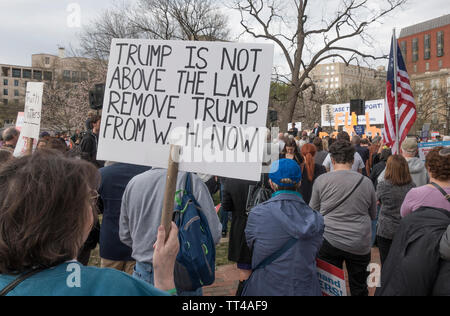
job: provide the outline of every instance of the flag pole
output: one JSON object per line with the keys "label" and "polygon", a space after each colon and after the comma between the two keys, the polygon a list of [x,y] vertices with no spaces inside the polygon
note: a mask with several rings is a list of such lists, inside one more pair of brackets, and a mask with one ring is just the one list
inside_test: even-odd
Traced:
{"label": "flag pole", "polygon": [[397,77],[398,71],[397,50],[397,42],[395,28],[393,28],[393,38],[392,42],[393,42],[394,74],[394,80],[395,102],[395,126],[396,130],[395,135],[396,139],[395,146],[395,150],[396,154],[400,154],[400,147],[399,140],[400,142],[399,127],[398,106],[398,94]]}

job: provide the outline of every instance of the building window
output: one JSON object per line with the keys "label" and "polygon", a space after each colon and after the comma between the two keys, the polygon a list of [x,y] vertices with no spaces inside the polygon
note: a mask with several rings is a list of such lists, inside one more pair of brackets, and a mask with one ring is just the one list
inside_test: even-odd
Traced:
{"label": "building window", "polygon": [[21,69],[14,69],[13,67],[12,72],[12,77],[17,78],[21,78]]}
{"label": "building window", "polygon": [[440,70],[443,66],[443,64],[442,60],[438,60],[438,67]]}
{"label": "building window", "polygon": [[417,65],[413,65],[413,72],[415,72],[416,74],[417,70]]}
{"label": "building window", "polygon": [[403,57],[403,58],[406,62],[407,56],[407,48],[406,41],[402,41],[404,42],[401,42],[400,46]]}
{"label": "building window", "polygon": [[425,66],[426,66],[426,71],[429,71],[429,67],[430,69],[428,61]]}
{"label": "building window", "polygon": [[438,32],[437,33],[437,55],[438,57],[442,57],[444,54],[444,32],[442,31]]}
{"label": "building window", "polygon": [[3,103],[4,105],[8,105],[8,99],[3,99]]}
{"label": "building window", "polygon": [[17,90],[14,90],[14,96],[17,97],[19,96],[19,90],[15,89]]}
{"label": "building window", "polygon": [[80,82],[80,72],[76,71],[73,71],[72,74],[72,82]]}
{"label": "building window", "polygon": [[23,78],[27,78],[30,79],[32,78],[32,74],[31,70],[27,69],[24,69],[23,72]]}
{"label": "building window", "polygon": [[434,89],[438,89],[440,86],[440,80],[438,79],[435,79],[431,80],[431,88]]}
{"label": "building window", "polygon": [[19,85],[19,80],[14,80],[14,86],[18,87]]}
{"label": "building window", "polygon": [[49,57],[45,57],[45,65],[49,65],[50,63],[50,58]]}
{"label": "building window", "polygon": [[87,81],[88,79],[88,73],[86,72],[81,72],[81,81]]}
{"label": "building window", "polygon": [[432,93],[432,98],[433,100],[437,100],[439,96],[438,90],[433,90]]}
{"label": "building window", "polygon": [[3,95],[7,96],[8,94],[8,89],[3,89]]}
{"label": "building window", "polygon": [[66,81],[70,81],[71,77],[71,74],[69,70],[64,70],[63,73],[63,80]]}
{"label": "building window", "polygon": [[44,74],[44,80],[51,81],[52,81],[52,72],[49,72],[45,71]]}
{"label": "building window", "polygon": [[3,82],[4,85],[7,86],[8,86],[8,79],[4,79]]}
{"label": "building window", "polygon": [[432,115],[432,122],[437,123],[438,123],[438,113],[434,112]]}
{"label": "building window", "polygon": [[413,62],[417,62],[418,60],[418,50],[419,52],[418,43],[418,39],[416,38],[415,37],[412,41],[412,60]]}
{"label": "building window", "polygon": [[33,79],[38,80],[42,80],[42,73],[43,72],[34,70],[33,73]]}
{"label": "building window", "polygon": [[425,35],[424,36],[424,59],[430,59],[431,55],[430,53],[431,45],[430,36],[431,35],[427,34]]}
{"label": "building window", "polygon": [[2,67],[2,76],[7,77],[9,77],[9,72],[10,68],[6,67]]}

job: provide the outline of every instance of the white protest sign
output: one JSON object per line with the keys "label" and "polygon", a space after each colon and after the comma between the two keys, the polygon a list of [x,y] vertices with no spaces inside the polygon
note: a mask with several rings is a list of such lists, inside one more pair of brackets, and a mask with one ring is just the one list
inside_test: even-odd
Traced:
{"label": "white protest sign", "polygon": [[216,42],[160,41],[149,40],[113,39],[111,47],[101,122],[97,159],[167,168],[170,144],[181,145],[180,170],[251,180],[259,180],[266,136],[266,127],[271,74],[273,62],[273,44],[248,44]]}
{"label": "white protest sign", "polygon": [[[345,113],[349,113],[348,118],[348,125],[352,124],[351,123],[350,103],[344,103],[346,104],[326,105],[322,105],[321,110],[322,126],[330,126],[334,127],[336,115],[340,115],[342,116],[338,122],[338,126],[344,126],[345,120]],[[382,98],[381,100],[365,101],[365,112],[369,114],[370,125],[379,125],[384,124],[384,101]],[[366,119],[365,115],[358,117],[358,124],[362,125],[366,125]]]}
{"label": "white protest sign", "polygon": [[[16,122],[16,129],[20,131],[20,135],[13,154],[14,157],[20,157],[26,154],[27,148],[27,144],[29,140],[29,138],[25,137],[22,132],[22,128],[24,124],[24,112],[18,112],[18,114]],[[35,138],[33,141],[33,150],[36,148],[38,140]]]}
{"label": "white protest sign", "polygon": [[16,121],[16,126],[15,126],[17,130],[21,131],[24,121],[24,112],[18,112],[17,118]]}
{"label": "white protest sign", "polygon": [[324,261],[317,258],[317,270],[319,281],[321,288],[323,296],[347,296],[347,291],[345,278],[345,274],[343,270]]}
{"label": "white protest sign", "polygon": [[28,82],[26,89],[25,103],[24,116],[23,126],[21,132],[21,136],[26,137],[37,139],[39,138],[40,126],[41,118],[42,100],[44,83],[36,82]]}

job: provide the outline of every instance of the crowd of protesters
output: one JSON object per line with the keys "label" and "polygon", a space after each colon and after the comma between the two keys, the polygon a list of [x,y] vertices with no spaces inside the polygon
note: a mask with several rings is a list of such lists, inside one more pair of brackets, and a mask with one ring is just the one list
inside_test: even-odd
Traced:
{"label": "crowd of protesters", "polygon": [[[293,128],[286,134],[279,134],[272,144],[279,149],[279,158],[272,162],[269,174],[262,174],[260,183],[184,172],[178,174],[176,189],[182,191],[189,176],[193,195],[206,219],[215,245],[227,234],[227,222],[231,214],[228,259],[238,265],[239,279],[236,295],[251,296],[287,296],[321,295],[321,285],[317,273],[316,260],[320,259],[348,272],[349,287],[351,296],[368,296],[367,278],[374,247],[378,247],[382,266],[381,285],[375,295],[450,295],[450,148],[437,147],[429,152],[424,163],[418,156],[418,144],[416,138],[407,138],[403,143],[399,154],[393,155],[379,136],[369,139],[341,132],[335,137],[321,137],[322,128],[316,123],[310,133]],[[35,153],[15,159],[13,153],[20,134],[15,128],[5,129],[0,154],[0,295],[202,295],[202,287],[192,290],[183,288],[183,275],[175,259],[180,246],[177,236],[178,229],[173,222],[169,237],[160,223],[167,170],[113,162],[97,161],[97,153],[101,116],[91,115],[86,123],[87,132],[76,131],[74,135],[41,133]],[[249,210],[248,199],[255,186],[260,186],[272,195]],[[67,282],[67,273],[75,266],[82,274],[83,288]],[[92,251],[98,244],[100,248],[100,268],[88,266]],[[222,222],[217,213],[212,198],[217,192],[220,196]]]}

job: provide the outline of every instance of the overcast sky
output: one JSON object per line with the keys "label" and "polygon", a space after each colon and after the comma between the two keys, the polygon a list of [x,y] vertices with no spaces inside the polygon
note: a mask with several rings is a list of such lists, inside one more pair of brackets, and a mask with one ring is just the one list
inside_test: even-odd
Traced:
{"label": "overcast sky", "polygon": [[[0,32],[1,36],[0,55],[0,64],[9,64],[31,66],[31,54],[40,53],[57,54],[58,46],[78,48],[78,36],[82,26],[87,24],[105,9],[111,7],[116,0],[0,0]],[[388,52],[392,30],[395,26],[398,35],[403,27],[415,24],[450,13],[450,5],[448,0],[410,0],[406,6],[385,19],[382,25],[378,24],[369,31],[376,41],[371,53],[376,54]],[[336,0],[315,0],[314,9],[310,14],[316,14],[319,21],[324,10],[328,10]],[[231,30],[236,35],[240,33],[239,18],[234,13],[229,16],[231,25],[237,26]],[[280,52],[276,50],[275,64],[283,67],[284,60]],[[76,19],[70,19],[78,8],[80,9],[80,28],[76,23]],[[377,6],[378,0],[369,0],[370,6]],[[241,41],[252,40],[245,36]],[[76,25],[68,24],[68,17],[71,22]],[[134,2],[136,0],[121,0]]]}

